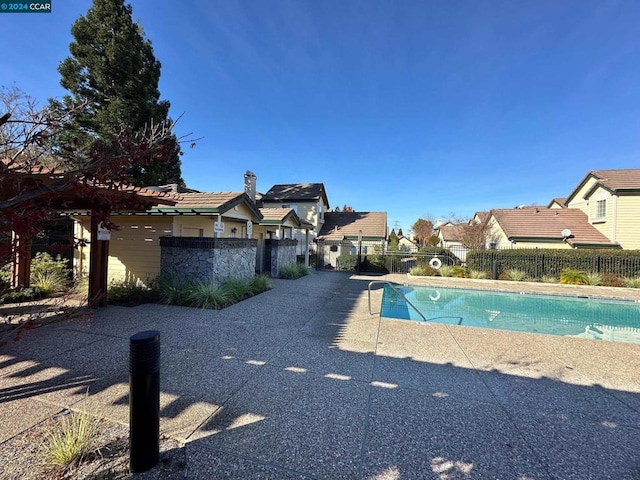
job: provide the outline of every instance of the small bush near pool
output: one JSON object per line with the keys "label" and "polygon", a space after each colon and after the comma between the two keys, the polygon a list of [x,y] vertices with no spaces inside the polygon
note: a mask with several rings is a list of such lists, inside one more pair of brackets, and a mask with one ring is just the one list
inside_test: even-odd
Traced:
{"label": "small bush near pool", "polygon": [[409,273],[413,276],[436,276],[437,270],[426,264],[421,263],[410,269]]}
{"label": "small bush near pool", "polygon": [[163,277],[154,282],[150,288],[126,284],[112,284],[109,288],[109,303],[131,306],[147,303],[160,303],[170,305],[186,306],[210,309],[220,309],[261,293],[271,288],[270,278],[261,275],[248,279],[228,279],[216,284],[212,284],[205,282],[194,282],[186,281],[177,276]]}
{"label": "small bush near pool", "polygon": [[159,295],[157,291],[143,286],[125,282],[113,282],[108,287],[108,302],[112,304],[125,305],[138,305],[148,303],[157,303],[159,300]]}
{"label": "small bush near pool", "polygon": [[586,272],[575,269],[567,268],[562,271],[560,277],[560,284],[584,285],[588,285],[589,281]]}
{"label": "small bush near pool", "polygon": [[296,263],[297,264],[292,264],[286,265],[280,269],[280,279],[297,279],[302,277],[308,275],[309,269],[305,265]]}

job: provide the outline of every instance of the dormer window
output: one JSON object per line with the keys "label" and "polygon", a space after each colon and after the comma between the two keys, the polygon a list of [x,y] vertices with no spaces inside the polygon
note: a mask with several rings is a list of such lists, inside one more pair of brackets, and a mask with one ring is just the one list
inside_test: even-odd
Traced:
{"label": "dormer window", "polygon": [[606,220],[606,199],[595,200],[595,209],[594,216],[592,220],[594,222],[602,222]]}

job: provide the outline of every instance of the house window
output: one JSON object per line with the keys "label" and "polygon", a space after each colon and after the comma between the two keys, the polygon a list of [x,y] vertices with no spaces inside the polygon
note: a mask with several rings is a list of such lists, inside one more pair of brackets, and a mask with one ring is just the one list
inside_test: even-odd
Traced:
{"label": "house window", "polygon": [[298,213],[298,205],[296,204],[282,204],[282,208],[289,209],[293,209],[296,214]]}
{"label": "house window", "polygon": [[596,200],[595,209],[595,216],[593,220],[604,220],[606,217],[606,199],[601,199],[603,200]]}

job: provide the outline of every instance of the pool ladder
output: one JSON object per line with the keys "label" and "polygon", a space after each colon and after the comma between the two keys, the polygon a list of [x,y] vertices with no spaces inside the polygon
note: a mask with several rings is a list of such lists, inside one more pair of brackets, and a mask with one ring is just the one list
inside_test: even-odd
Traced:
{"label": "pool ladder", "polygon": [[419,311],[417,307],[406,298],[404,294],[397,289],[391,282],[384,280],[380,280],[374,281],[369,282],[368,287],[368,298],[369,314],[373,315],[371,307],[371,286],[375,284],[385,284],[389,286],[394,292],[416,311],[422,318],[424,322],[428,322],[427,321],[426,317]]}

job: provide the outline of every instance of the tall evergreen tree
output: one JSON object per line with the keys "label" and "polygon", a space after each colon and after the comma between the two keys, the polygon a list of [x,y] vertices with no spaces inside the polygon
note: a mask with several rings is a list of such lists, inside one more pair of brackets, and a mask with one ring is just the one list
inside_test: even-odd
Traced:
{"label": "tall evergreen tree", "polygon": [[[68,111],[83,105],[82,113],[73,116],[73,121],[65,127],[64,141],[83,146],[89,149],[112,142],[123,131],[142,133],[152,125],[170,121],[168,115],[170,104],[167,100],[160,100],[159,83],[161,64],[155,57],[150,41],[145,38],[143,30],[132,18],[132,7],[121,0],[94,0],[86,15],[78,18],[71,29],[74,40],[69,46],[71,55],[60,63],[58,70],[61,75],[61,85],[71,93],[60,101],[50,100],[51,107]],[[124,181],[143,186],[174,183],[184,186],[180,165],[180,144],[172,133],[163,145],[166,161],[152,163],[145,166],[132,164]],[[58,146],[59,153],[64,156],[64,144]]]}

